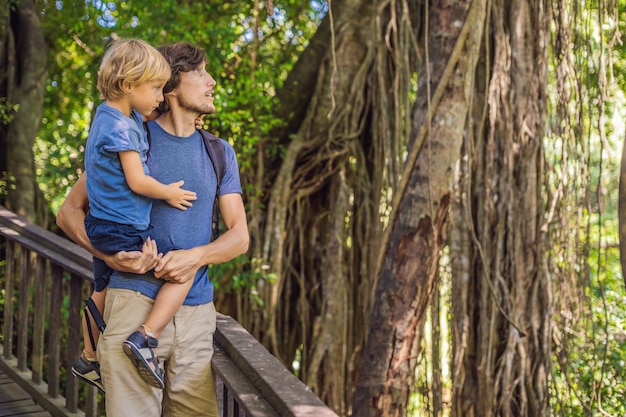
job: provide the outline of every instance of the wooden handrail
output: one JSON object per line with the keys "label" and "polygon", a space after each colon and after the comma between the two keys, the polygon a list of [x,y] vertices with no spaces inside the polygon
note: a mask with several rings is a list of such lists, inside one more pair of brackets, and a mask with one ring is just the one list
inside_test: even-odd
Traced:
{"label": "wooden handrail", "polygon": [[235,367],[234,373],[225,373],[219,369],[223,381],[230,385],[234,385],[232,381],[238,381],[245,378],[242,384],[231,389],[243,393],[243,388],[250,384],[254,388],[252,393],[245,393],[256,397],[254,401],[261,399],[269,405],[273,414],[249,413],[249,415],[316,417],[337,417],[337,414],[330,409],[303,383],[282,365],[280,361],[268,352],[262,345],[231,317],[218,314],[217,325],[218,330],[215,335],[215,344],[218,350],[227,358],[229,365]]}
{"label": "wooden handrail", "polygon": [[[102,399],[96,388],[79,383],[68,371],[79,352],[80,340],[80,319],[82,300],[91,293],[93,281],[91,272],[92,256],[76,244],[28,222],[0,205],[0,261],[4,261],[4,271],[0,278],[5,290],[2,318],[2,333],[4,337],[0,358],[0,368],[31,395],[41,406],[55,416],[98,416],[98,408]],[[314,393],[292,374],[237,322],[231,318],[218,313],[213,366],[221,413],[224,416],[272,417],[276,416],[295,417],[338,417]],[[63,316],[61,305],[67,300],[69,315]]]}

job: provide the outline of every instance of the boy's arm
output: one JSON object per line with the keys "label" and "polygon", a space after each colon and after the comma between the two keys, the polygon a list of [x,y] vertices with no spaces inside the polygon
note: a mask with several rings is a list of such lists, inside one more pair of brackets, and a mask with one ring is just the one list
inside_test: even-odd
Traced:
{"label": "boy's arm", "polygon": [[221,215],[227,230],[215,240],[206,245],[200,246],[187,250],[177,250],[168,252],[158,263],[154,271],[157,278],[162,278],[168,281],[182,283],[194,277],[198,269],[204,265],[224,263],[247,251],[249,243],[249,235],[245,210],[241,194],[236,193],[225,195],[219,198],[219,206]]}
{"label": "boy's arm", "polygon": [[105,261],[109,267],[121,271],[141,274],[153,269],[159,258],[155,241],[150,239],[145,242],[141,252],[137,251],[131,252],[119,252],[114,255],[109,255],[103,254],[95,250],[90,242],[85,229],[84,221],[88,207],[88,197],[86,189],[86,178],[87,174],[83,173],[72,189],[58,212],[56,220],[58,226],[75,242],[87,250],[95,256]]}
{"label": "boy's arm", "polygon": [[190,201],[197,200],[196,193],[181,188],[184,182],[182,181],[166,185],[159,182],[145,173],[140,158],[139,153],[135,151],[124,151],[118,153],[127,183],[132,191],[143,196],[151,198],[164,200],[173,207],[184,210],[192,206]]}

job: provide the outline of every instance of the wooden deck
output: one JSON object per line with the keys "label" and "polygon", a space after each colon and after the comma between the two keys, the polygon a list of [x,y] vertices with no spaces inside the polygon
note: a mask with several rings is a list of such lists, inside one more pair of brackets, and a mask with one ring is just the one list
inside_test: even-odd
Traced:
{"label": "wooden deck", "polygon": [[27,392],[0,370],[0,417],[11,416],[38,417],[51,417],[51,414],[43,409],[40,405],[36,404],[32,398],[27,393]]}

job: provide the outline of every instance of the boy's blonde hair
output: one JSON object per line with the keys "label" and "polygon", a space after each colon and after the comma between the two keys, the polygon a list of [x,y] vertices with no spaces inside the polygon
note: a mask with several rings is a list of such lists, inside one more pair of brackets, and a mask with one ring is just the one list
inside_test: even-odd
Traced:
{"label": "boy's blonde hair", "polygon": [[147,82],[158,81],[167,82],[171,75],[171,67],[158,50],[144,41],[136,39],[120,39],[113,42],[108,48],[103,58],[98,74],[97,88],[105,100],[117,99],[125,95],[124,82],[127,82],[134,86]]}

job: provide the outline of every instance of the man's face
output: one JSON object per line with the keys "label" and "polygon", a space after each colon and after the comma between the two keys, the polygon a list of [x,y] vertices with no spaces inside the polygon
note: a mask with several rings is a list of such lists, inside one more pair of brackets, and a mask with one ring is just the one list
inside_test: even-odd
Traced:
{"label": "man's face", "polygon": [[205,63],[203,63],[194,70],[180,73],[180,83],[174,92],[178,100],[181,109],[194,113],[203,114],[210,114],[216,112],[213,95],[216,82],[210,74],[205,69]]}

